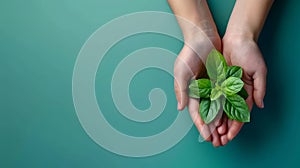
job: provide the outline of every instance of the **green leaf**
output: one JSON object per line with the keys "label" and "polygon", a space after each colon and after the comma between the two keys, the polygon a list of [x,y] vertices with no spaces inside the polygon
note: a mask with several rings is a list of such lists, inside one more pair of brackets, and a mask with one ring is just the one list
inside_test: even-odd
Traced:
{"label": "green leaf", "polygon": [[203,98],[209,98],[211,93],[211,81],[208,79],[200,79],[198,80],[198,84],[200,91],[200,97]]}
{"label": "green leaf", "polygon": [[189,96],[195,98],[209,98],[211,91],[211,84],[210,80],[206,79],[201,79],[197,80],[191,80],[189,87]]}
{"label": "green leaf", "polygon": [[222,94],[222,90],[221,90],[217,88],[213,88],[211,92],[211,97],[210,95],[211,99],[211,100],[215,100],[219,98]]}
{"label": "green leaf", "polygon": [[243,87],[244,86],[244,82],[239,78],[235,77],[230,77],[224,81],[221,86],[222,90],[225,94],[226,96],[230,96],[235,94],[239,92]]}
{"label": "green leaf", "polygon": [[237,94],[241,96],[243,99],[247,99],[249,95],[248,95],[247,91],[243,88],[242,87],[241,92],[240,90]]}
{"label": "green leaf", "polygon": [[243,74],[242,68],[238,66],[229,66],[227,69],[227,71],[226,78],[233,77],[241,78],[242,76],[242,72]]}
{"label": "green leaf", "polygon": [[250,120],[250,113],[247,105],[245,101],[241,96],[237,95],[232,95],[234,96],[229,96],[227,97],[225,102],[223,105],[223,109],[227,115],[229,119],[236,120],[242,122],[249,122]]}
{"label": "green leaf", "polygon": [[225,80],[226,76],[227,69],[227,65],[225,60],[222,54],[218,51],[214,49],[209,53],[207,60],[206,61],[206,67],[208,75],[209,76],[211,80],[218,81],[220,81]]}
{"label": "green leaf", "polygon": [[198,81],[196,80],[191,80],[189,86],[189,97],[196,98],[200,98],[200,90],[198,85]]}
{"label": "green leaf", "polygon": [[200,104],[200,108],[199,112],[202,119],[206,124],[208,124],[214,120],[214,119],[217,115],[220,110],[220,100],[218,99],[219,100],[210,101],[210,99],[202,99]]}

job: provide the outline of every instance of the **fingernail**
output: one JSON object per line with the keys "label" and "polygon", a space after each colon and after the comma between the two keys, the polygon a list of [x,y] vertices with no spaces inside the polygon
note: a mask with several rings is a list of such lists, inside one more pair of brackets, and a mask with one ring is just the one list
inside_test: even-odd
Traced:
{"label": "fingernail", "polygon": [[180,109],[180,103],[178,101],[177,108],[179,111]]}
{"label": "fingernail", "polygon": [[231,141],[233,138],[231,133],[229,132],[227,136],[228,141]]}
{"label": "fingernail", "polygon": [[262,104],[262,108],[264,108],[264,101],[262,101],[261,106]]}

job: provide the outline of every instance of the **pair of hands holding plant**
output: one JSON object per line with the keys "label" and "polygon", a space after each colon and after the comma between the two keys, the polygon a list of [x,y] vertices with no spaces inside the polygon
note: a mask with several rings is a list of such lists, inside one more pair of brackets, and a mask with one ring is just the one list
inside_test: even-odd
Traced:
{"label": "pair of hands holding plant", "polygon": [[[207,56],[214,48],[223,53],[225,59],[228,65],[240,66],[243,70],[242,79],[244,83],[244,88],[248,94],[246,101],[250,112],[254,103],[260,108],[264,107],[263,99],[265,95],[267,69],[264,60],[256,42],[268,12],[273,1],[271,0],[237,0],[228,24],[226,32],[222,40],[219,35],[216,27],[209,10],[206,0],[168,0],[170,5],[177,18],[185,39],[185,44],[179,54],[174,66],[174,74],[175,78],[174,83],[176,96],[178,103],[178,110],[182,110],[187,106],[191,116],[196,126],[203,138],[207,141],[211,141],[215,147],[225,145],[236,136],[244,124],[238,121],[229,119],[225,113],[219,113],[217,117],[207,125],[199,115],[199,99],[192,98],[188,96],[188,87],[191,79],[207,78],[205,63]],[[254,9],[257,13],[252,13]]]}

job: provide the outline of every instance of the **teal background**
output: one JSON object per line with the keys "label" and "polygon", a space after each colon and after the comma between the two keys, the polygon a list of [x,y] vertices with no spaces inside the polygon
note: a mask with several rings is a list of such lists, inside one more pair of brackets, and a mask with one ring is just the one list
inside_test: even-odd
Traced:
{"label": "teal background", "polygon": [[[115,18],[129,13],[150,10],[171,12],[166,1],[156,0],[151,1],[133,0],[34,0],[21,1],[13,0],[7,1],[1,0],[0,5],[0,145],[0,167],[178,167],[299,167],[300,145],[299,110],[300,58],[298,54],[300,37],[299,10],[300,2],[296,0],[282,1],[276,1],[267,20],[260,39],[259,44],[268,66],[268,81],[267,94],[265,100],[265,110],[254,109],[252,115],[252,122],[245,125],[235,140],[224,147],[214,149],[210,143],[198,143],[198,133],[194,126],[181,142],[171,149],[161,154],[145,158],[130,158],[117,155],[109,152],[100,147],[89,138],[82,128],[77,118],[72,101],[72,74],[77,55],[84,43],[91,34],[102,25]],[[101,64],[97,74],[97,97],[101,99],[99,105],[112,125],[121,131],[133,135],[142,136],[156,133],[167,127],[176,116],[176,103],[173,92],[172,77],[158,70],[148,69],[138,73],[132,82],[130,96],[137,107],[143,109],[149,106],[147,99],[149,91],[154,87],[160,87],[165,90],[168,97],[168,103],[165,111],[159,120],[143,125],[128,121],[118,113],[112,102],[109,90],[111,77],[115,66],[123,58],[134,50],[146,47],[161,47],[179,53],[182,43],[171,38],[151,33],[133,36],[122,41],[111,49]],[[209,3],[220,32],[224,33],[226,26],[234,1],[218,1],[214,0]],[[152,79],[144,79],[149,75]]]}

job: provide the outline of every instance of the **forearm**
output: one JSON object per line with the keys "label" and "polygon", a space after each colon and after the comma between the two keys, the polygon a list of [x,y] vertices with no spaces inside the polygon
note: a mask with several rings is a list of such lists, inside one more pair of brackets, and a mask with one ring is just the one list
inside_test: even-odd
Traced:
{"label": "forearm", "polygon": [[274,0],[236,0],[236,2],[233,10],[227,27],[226,34],[237,35],[241,35],[248,36],[249,38],[253,38],[256,42],[258,38],[270,9]]}
{"label": "forearm", "polygon": [[206,0],[168,0],[168,2],[171,8],[176,16],[185,38],[193,38],[190,36],[192,36],[200,30],[205,32],[205,33],[214,35],[217,31],[217,29],[215,25]]}

